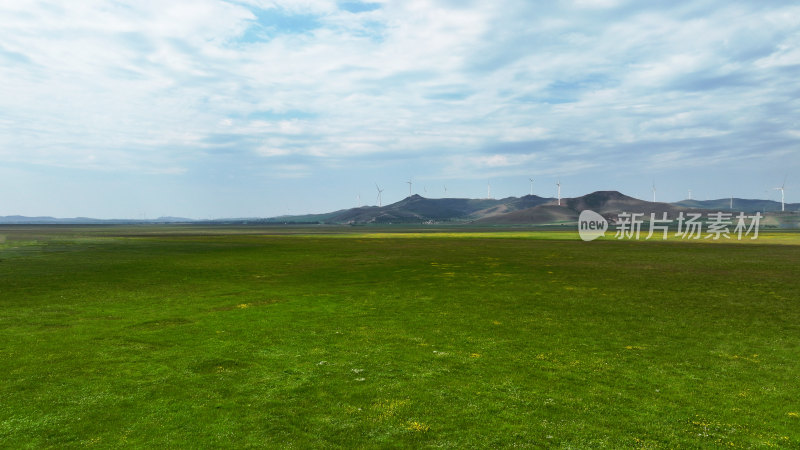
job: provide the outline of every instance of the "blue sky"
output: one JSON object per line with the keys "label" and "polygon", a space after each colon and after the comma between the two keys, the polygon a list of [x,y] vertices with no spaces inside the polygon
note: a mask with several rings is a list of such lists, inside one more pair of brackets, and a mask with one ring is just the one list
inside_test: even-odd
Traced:
{"label": "blue sky", "polygon": [[786,178],[786,202],[800,200],[800,5],[783,1],[669,1],[597,0],[471,2],[464,0],[422,1],[244,0],[90,1],[0,2],[0,214],[137,218],[169,215],[196,218],[271,216],[333,210],[376,202],[375,182],[384,188],[384,204],[408,196],[408,178],[421,195],[469,197],[485,196],[488,182],[495,197],[527,195],[533,176],[535,194],[553,197],[560,177],[564,197],[611,189],[648,199],[655,181],[659,201],[679,201],[692,189],[695,198],[780,198],[775,188]]}

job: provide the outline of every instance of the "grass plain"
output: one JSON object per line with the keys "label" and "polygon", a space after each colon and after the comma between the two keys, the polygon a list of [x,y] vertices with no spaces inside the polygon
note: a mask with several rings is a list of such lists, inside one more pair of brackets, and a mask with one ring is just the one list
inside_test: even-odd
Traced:
{"label": "grass plain", "polygon": [[257,446],[318,447],[562,447],[567,448],[800,447],[800,234],[766,232],[757,243],[579,241],[573,232],[540,231],[413,233],[332,228],[70,227],[0,227],[0,417],[0,447],[155,447]]}

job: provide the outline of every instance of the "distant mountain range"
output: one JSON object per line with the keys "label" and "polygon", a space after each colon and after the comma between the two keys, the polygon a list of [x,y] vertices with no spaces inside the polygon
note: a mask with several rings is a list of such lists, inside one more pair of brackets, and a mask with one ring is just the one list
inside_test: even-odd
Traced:
{"label": "distant mountain range", "polygon": [[[781,203],[770,200],[732,198],[722,199],[701,201],[695,200],[685,200],[675,203],[673,205],[694,208],[711,209],[721,211],[733,211],[754,212],[759,211],[763,213],[768,212],[781,212]],[[785,203],[785,211],[796,211],[800,210],[800,203]]]}
{"label": "distant mountain range", "polygon": [[577,221],[581,211],[588,209],[597,212],[608,219],[612,219],[622,212],[635,213],[644,213],[647,218],[653,212],[660,218],[664,212],[668,213],[668,217],[677,217],[680,211],[689,211],[691,208],[677,207],[672,204],[647,202],[627,196],[616,191],[598,191],[581,197],[562,199],[560,206],[555,200],[533,207],[512,212],[498,216],[481,218],[476,222],[488,224],[552,224]]}
{"label": "distant mountain range", "polygon": [[[536,224],[555,224],[576,222],[581,211],[590,209],[608,218],[614,218],[622,212],[635,213],[644,213],[647,218],[654,212],[659,217],[666,212],[669,218],[676,218],[681,211],[706,212],[714,211],[755,213],[756,211],[776,213],[781,209],[780,203],[768,200],[733,199],[733,209],[730,209],[730,199],[703,201],[685,201],[674,203],[655,203],[634,198],[615,191],[598,191],[581,197],[571,198],[562,198],[560,206],[556,198],[546,198],[530,195],[500,199],[458,199],[454,198],[430,199],[413,195],[393,204],[381,207],[373,206],[356,208],[315,215],[284,216],[266,219],[267,222],[278,223],[380,224],[423,223],[469,223],[489,225]],[[786,204],[787,211],[800,211],[800,204]]]}
{"label": "distant mountain range", "polygon": [[756,212],[769,213],[774,217],[790,216],[800,210],[800,203],[786,204],[786,214],[780,214],[781,204],[772,200],[734,199],[724,199],[702,201],[686,200],[674,203],[656,203],[633,198],[616,191],[598,191],[579,197],[562,199],[559,206],[556,198],[545,198],[533,195],[500,199],[426,198],[419,195],[412,195],[398,202],[384,206],[365,206],[326,213],[262,218],[205,220],[201,221],[174,217],[165,217],[149,220],[101,219],[81,218],[63,219],[48,217],[0,216],[0,224],[126,224],[149,223],[199,223],[216,224],[220,223],[305,224],[311,223],[360,225],[365,224],[469,223],[490,225],[535,224],[557,224],[575,222],[582,210],[590,209],[608,218],[615,217],[622,212],[651,214],[655,213],[659,216],[665,212],[673,219],[682,211],[702,211],[743,212],[751,214]]}
{"label": "distant mountain range", "polygon": [[308,223],[312,222],[342,224],[387,224],[437,222],[470,222],[481,218],[494,216],[547,203],[553,200],[532,195],[528,195],[520,198],[512,197],[501,199],[472,199],[452,198],[430,199],[415,194],[395,203],[385,206],[366,206],[332,212],[331,213],[294,216],[282,216],[265,220],[271,222],[281,222]]}
{"label": "distant mountain range", "polygon": [[162,224],[171,223],[184,223],[195,222],[191,219],[174,217],[161,217],[154,219],[144,219],[140,220],[132,219],[98,219],[82,217],[74,218],[57,218],[46,216],[29,217],[25,216],[14,215],[10,216],[0,216],[0,224],[54,224],[75,225],[108,224],[137,224],[135,223],[149,224],[158,223]]}

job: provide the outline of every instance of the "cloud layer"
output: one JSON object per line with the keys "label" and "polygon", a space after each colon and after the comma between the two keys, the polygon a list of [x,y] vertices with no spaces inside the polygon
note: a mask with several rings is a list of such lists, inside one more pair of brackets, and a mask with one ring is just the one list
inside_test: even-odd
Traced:
{"label": "cloud layer", "polygon": [[[763,193],[762,185],[800,166],[800,6],[778,1],[742,1],[642,2],[610,0],[468,2],[411,0],[370,2],[313,0],[169,1],[99,1],[65,2],[48,1],[3,2],[0,11],[0,158],[23,172],[52,173],[75,170],[155,176],[158,181],[178,177],[185,188],[231,170],[245,187],[248,177],[307,179],[337,172],[363,178],[367,190],[376,176],[464,182],[473,178],[575,177],[575,188],[605,188],[583,180],[599,174],[621,174],[676,179],[691,171],[727,170],[730,177],[757,170],[751,197]],[[187,213],[200,217],[206,212],[190,208]],[[608,183],[625,177],[606,175]]]}

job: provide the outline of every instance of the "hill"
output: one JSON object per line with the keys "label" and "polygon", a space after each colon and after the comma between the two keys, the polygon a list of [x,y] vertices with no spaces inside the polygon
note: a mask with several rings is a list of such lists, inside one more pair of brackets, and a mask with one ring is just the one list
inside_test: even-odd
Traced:
{"label": "hill", "polygon": [[175,217],[161,217],[154,219],[99,219],[83,217],[71,218],[58,218],[47,216],[40,216],[32,217],[15,215],[9,216],[0,216],[0,224],[10,224],[14,225],[21,224],[45,225],[50,224],[79,225],[142,224],[191,223],[189,222],[197,222],[193,219]]}
{"label": "hill", "polygon": [[609,219],[614,219],[622,212],[645,214],[645,218],[649,218],[650,214],[654,213],[659,217],[666,212],[670,218],[676,218],[681,211],[688,211],[692,209],[665,203],[655,203],[641,200],[628,196],[616,191],[597,191],[580,197],[563,199],[560,206],[553,201],[540,205],[505,214],[478,219],[475,223],[490,224],[554,224],[577,221],[580,212],[584,210],[592,210]]}
{"label": "hill", "polygon": [[304,223],[313,222],[339,224],[374,224],[440,222],[468,222],[479,218],[495,216],[547,203],[553,199],[529,195],[518,198],[512,197],[501,199],[483,199],[451,198],[431,199],[415,194],[395,203],[381,207],[375,206],[366,206],[332,212],[327,214],[317,214],[297,216],[285,216],[269,219],[270,222],[283,222]]}
{"label": "hill", "polygon": [[[752,213],[759,212],[781,212],[781,203],[773,200],[747,199],[737,198],[723,198],[725,199],[706,200],[702,201],[698,200],[684,200],[672,204],[683,207],[705,209],[721,211],[728,211]],[[800,203],[787,203],[785,207],[785,212],[800,211]],[[730,207],[732,202],[733,208]]]}
{"label": "hill", "polygon": [[552,224],[577,221],[579,214],[570,208],[552,203],[545,204],[504,214],[486,217],[476,220],[475,223],[482,224]]}
{"label": "hill", "polygon": [[280,224],[415,224],[428,223],[523,224],[558,224],[576,221],[581,211],[589,209],[613,220],[620,212],[643,213],[648,220],[651,212],[660,216],[665,212],[673,219],[682,211],[708,212],[715,211],[745,212],[751,214],[759,211],[771,213],[769,219],[764,222],[779,227],[795,227],[798,221],[796,217],[800,204],[786,204],[786,213],[780,213],[780,203],[771,200],[733,199],[733,210],[730,209],[730,198],[706,201],[686,200],[675,203],[655,203],[634,198],[615,191],[597,191],[580,197],[562,199],[560,207],[555,198],[545,198],[533,195],[495,199],[444,198],[432,199],[417,195],[412,195],[392,204],[384,206],[364,206],[318,214],[290,215],[268,218],[238,218],[207,220],[200,221],[176,217],[162,217],[148,220],[35,217],[13,216],[0,217],[0,224],[144,224],[167,223],[215,223]]}

